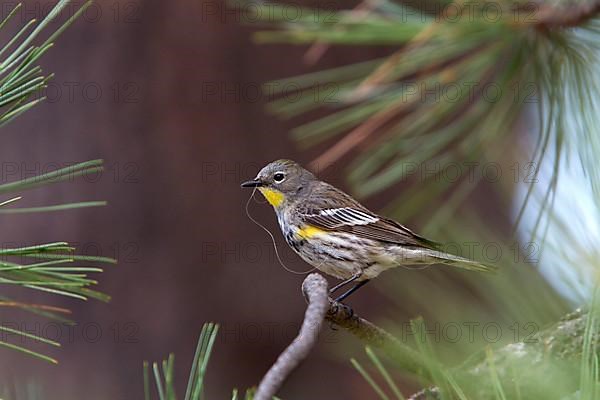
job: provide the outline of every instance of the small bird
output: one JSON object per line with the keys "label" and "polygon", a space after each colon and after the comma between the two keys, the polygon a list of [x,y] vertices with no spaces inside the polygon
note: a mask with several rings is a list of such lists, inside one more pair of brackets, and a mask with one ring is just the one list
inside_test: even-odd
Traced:
{"label": "small bird", "polygon": [[401,224],[370,211],[349,195],[329,184],[319,180],[310,172],[293,161],[282,159],[270,163],[263,168],[254,179],[241,183],[242,187],[257,188],[274,208],[279,225],[287,243],[305,261],[322,272],[344,280],[331,289],[331,294],[354,282],[354,286],[338,297],[335,301],[341,301],[384,271],[393,267],[444,264],[475,271],[489,272],[495,268],[468,259],[441,251],[441,245],[416,234]]}

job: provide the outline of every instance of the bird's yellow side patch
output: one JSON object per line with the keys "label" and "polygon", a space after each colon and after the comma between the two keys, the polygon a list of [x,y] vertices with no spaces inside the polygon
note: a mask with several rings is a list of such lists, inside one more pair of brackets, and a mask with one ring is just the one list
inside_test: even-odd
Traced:
{"label": "bird's yellow side patch", "polygon": [[284,199],[284,195],[280,191],[273,189],[272,189],[260,187],[258,188],[263,195],[270,204],[275,207],[278,207],[283,203]]}
{"label": "bird's yellow side patch", "polygon": [[324,231],[318,228],[314,227],[315,226],[306,225],[306,226],[297,230],[296,233],[297,236],[303,239],[309,239],[316,235],[324,232]]}

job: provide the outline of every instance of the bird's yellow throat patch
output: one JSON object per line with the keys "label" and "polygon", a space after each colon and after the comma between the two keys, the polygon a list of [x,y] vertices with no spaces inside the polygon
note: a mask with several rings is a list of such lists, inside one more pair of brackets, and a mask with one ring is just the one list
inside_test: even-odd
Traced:
{"label": "bird's yellow throat patch", "polygon": [[284,196],[280,191],[273,189],[266,188],[262,187],[258,187],[259,190],[270,204],[274,207],[279,207],[283,202],[285,197]]}

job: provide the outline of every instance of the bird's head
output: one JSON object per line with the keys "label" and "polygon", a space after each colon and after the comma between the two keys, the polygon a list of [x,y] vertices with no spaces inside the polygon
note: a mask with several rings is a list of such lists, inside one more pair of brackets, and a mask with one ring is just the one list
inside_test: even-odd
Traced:
{"label": "bird's head", "polygon": [[270,163],[261,169],[256,178],[242,183],[241,187],[256,187],[260,191],[270,204],[274,206],[276,209],[280,207],[286,202],[297,200],[307,189],[310,183],[315,180],[315,176],[310,172],[302,167],[294,161],[282,159]]}

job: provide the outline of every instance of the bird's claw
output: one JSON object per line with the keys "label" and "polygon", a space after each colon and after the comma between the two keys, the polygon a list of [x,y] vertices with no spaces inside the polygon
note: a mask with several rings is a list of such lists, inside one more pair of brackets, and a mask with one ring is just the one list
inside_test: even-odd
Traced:
{"label": "bird's claw", "polygon": [[354,315],[354,311],[353,311],[352,307],[348,306],[345,305],[345,306],[347,313],[347,319],[351,319]]}
{"label": "bird's claw", "polygon": [[350,319],[354,316],[354,312],[352,307],[346,304],[345,304],[338,300],[335,301],[343,308],[344,312],[346,315],[346,319]]}

